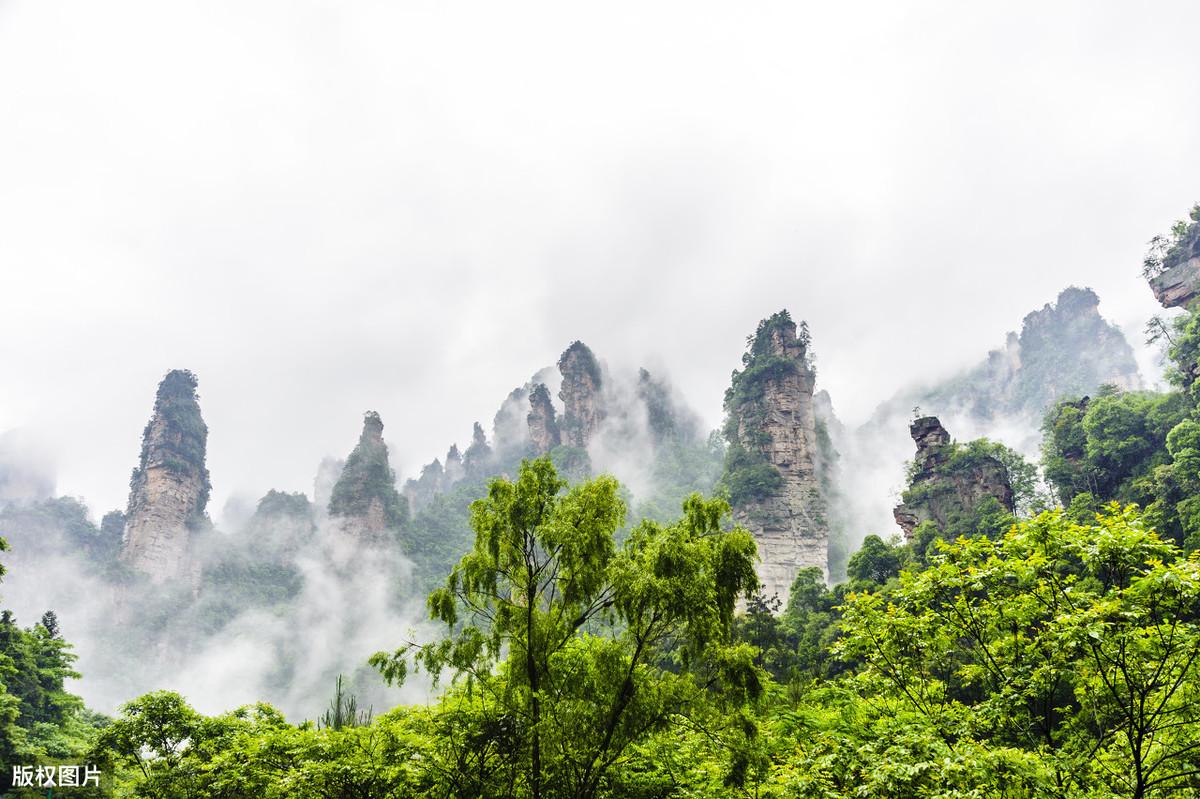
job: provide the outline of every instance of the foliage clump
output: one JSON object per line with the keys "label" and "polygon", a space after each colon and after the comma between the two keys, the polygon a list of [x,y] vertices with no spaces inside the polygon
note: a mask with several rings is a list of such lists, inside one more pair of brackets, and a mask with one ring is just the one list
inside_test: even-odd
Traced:
{"label": "foliage clump", "polygon": [[[67,681],[81,677],[73,666],[77,659],[70,644],[64,639],[57,616],[53,611],[45,611],[39,622],[28,628],[21,627],[12,611],[4,610],[0,612],[0,760],[5,770],[0,775],[0,786],[8,787],[13,765],[34,764],[49,759],[80,758],[89,746],[102,719],[85,709],[82,700],[67,690]],[[0,552],[8,549],[7,542],[0,537]],[[0,577],[6,572],[0,565]]]}
{"label": "foliage clump", "polygon": [[335,692],[329,706],[316,723],[318,729],[340,730],[351,727],[368,726],[372,715],[371,709],[360,709],[356,695],[345,692],[343,676],[339,674],[335,682]]}
{"label": "foliage clump", "polygon": [[[568,488],[547,457],[523,463],[515,481],[496,479],[470,510],[476,544],[427,602],[432,617],[447,626],[447,637],[438,642],[375,655],[372,660],[390,680],[404,680],[413,665],[462,680],[490,718],[509,718],[517,727],[494,727],[495,745],[510,749],[511,766],[471,780],[466,795],[500,795],[511,780],[529,797],[600,796],[611,772],[650,734],[705,717],[717,696],[734,711],[760,695],[762,683],[746,649],[730,641],[735,602],[756,588],[753,539],[745,530],[721,531],[721,519],[729,510],[723,502],[692,496],[684,505],[684,517],[671,525],[642,521],[618,549],[615,536],[627,515],[615,480],[605,475]],[[474,745],[489,747],[487,738]]]}
{"label": "foliage clump", "polygon": [[[754,335],[747,337],[747,349],[742,358],[743,369],[732,372],[730,386],[725,395],[725,408],[738,408],[760,400],[766,383],[779,380],[796,373],[802,368],[809,370],[813,369],[810,353],[811,338],[806,321],[802,321],[798,332],[789,312],[784,309],[759,322]],[[793,336],[797,340],[802,356],[800,360],[778,351],[772,346],[777,337],[786,340]]]}
{"label": "foliage clump", "polygon": [[123,514],[116,512],[106,515],[105,522],[99,528],[88,518],[88,509],[77,499],[69,497],[56,497],[28,504],[11,504],[0,509],[0,530],[4,531],[15,551],[15,555],[22,560],[67,551],[86,553],[89,565],[101,570],[115,561],[120,549],[124,525]]}
{"label": "foliage clump", "polygon": [[1109,391],[1095,397],[1064,403],[1048,412],[1044,425],[1043,464],[1046,477],[1064,506],[1096,507],[1111,501],[1141,504],[1164,536],[1190,549],[1200,545],[1200,504],[1190,500],[1194,490],[1200,489],[1200,464],[1191,456],[1200,441],[1189,396],[1180,392],[1165,393]]}
{"label": "foliage clump", "polygon": [[1150,530],[1137,508],[1112,506],[1080,522],[1060,510],[1020,522],[999,538],[977,536],[936,544],[936,556],[919,563],[904,548],[870,537],[849,564],[851,583],[830,589],[815,568],[798,575],[782,614],[752,605],[732,626],[728,568],[752,582],[745,541],[718,532],[721,506],[696,499],[676,524],[644,526],[620,548],[610,537],[620,498],[606,478],[567,491],[544,462],[510,482],[496,481],[474,511],[478,544],[428,605],[447,625],[447,639],[374,658],[392,676],[404,676],[413,661],[455,679],[430,705],[399,708],[374,719],[347,713],[344,695],[340,723],[292,724],[262,703],[210,718],[198,714],[177,695],[161,691],[133,701],[100,733],[89,757],[115,776],[119,796],[214,798],[232,796],[581,797],[676,796],[853,799],[1052,796],[1064,799],[1195,797],[1200,789],[1195,741],[1200,733],[1200,565]]}
{"label": "foliage clump", "polygon": [[[1200,685],[1200,629],[1193,612],[1200,598],[1200,565],[1151,531],[1135,509],[1113,506],[1086,524],[1074,524],[1063,513],[1047,513],[1013,528],[1000,539],[976,537],[945,544],[928,569],[903,573],[896,588],[886,594],[859,592],[848,597],[836,652],[863,665],[851,685],[940,748],[979,750],[1004,755],[1014,767],[1010,785],[1057,785],[1057,795],[1138,796],[1170,796],[1196,787],[1193,750],[1200,723],[1195,697]],[[999,777],[982,768],[972,779],[991,785]]]}
{"label": "foliage clump", "polygon": [[602,383],[602,371],[599,363],[591,349],[579,339],[571,343],[560,356],[556,366],[564,373],[578,367],[590,380],[597,389]]}

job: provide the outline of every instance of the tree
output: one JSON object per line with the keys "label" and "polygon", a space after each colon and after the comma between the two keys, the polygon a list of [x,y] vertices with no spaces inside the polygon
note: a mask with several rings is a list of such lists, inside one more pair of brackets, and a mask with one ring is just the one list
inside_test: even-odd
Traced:
{"label": "tree", "polygon": [[203,739],[204,720],[177,694],[165,690],[145,695],[124,705],[121,717],[99,735],[95,749],[98,759],[107,764],[120,763],[132,764],[142,776],[137,795],[159,799],[195,796],[195,763],[187,757],[189,748],[198,746]]}
{"label": "tree", "polygon": [[339,674],[336,679],[335,686],[335,693],[330,705],[317,723],[318,729],[327,729],[340,730],[346,727],[365,726],[369,724],[372,713],[371,709],[363,710],[358,709],[357,698],[352,694],[345,694],[343,687],[343,676]]}
{"label": "tree", "polygon": [[1017,525],[998,541],[980,537],[945,544],[928,570],[902,573],[899,587],[888,597],[854,593],[846,604],[839,652],[865,664],[856,681],[865,696],[892,703],[916,717],[952,751],[975,746],[1010,747],[1036,754],[1051,774],[1054,794],[1082,794],[1101,784],[1119,795],[1141,798],[1200,787],[1200,623],[1200,561],[1181,558],[1179,550],[1146,527],[1137,509],[1111,506],[1090,525],[1075,524],[1059,511]]}
{"label": "tree", "polygon": [[1044,425],[1043,463],[1047,479],[1055,488],[1063,505],[1069,505],[1075,495],[1087,492],[1104,502],[1112,501],[1148,503],[1154,500],[1154,490],[1144,479],[1152,475],[1155,468],[1170,461],[1166,440],[1169,432],[1188,415],[1187,403],[1180,393],[1123,392],[1111,391],[1092,398],[1063,402],[1048,412]]}
{"label": "tree", "polygon": [[867,535],[860,549],[850,558],[847,568],[848,576],[853,580],[882,585],[891,578],[899,574],[902,564],[902,550],[885,542],[878,535]]}
{"label": "tree", "polygon": [[676,723],[711,723],[708,698],[719,695],[736,706],[751,700],[761,692],[762,677],[753,664],[751,648],[730,643],[730,631],[736,600],[756,588],[753,538],[744,530],[721,531],[728,505],[694,495],[684,503],[684,517],[670,525],[642,521],[618,550],[614,537],[626,517],[616,481],[604,475],[568,489],[548,458],[523,462],[515,480],[493,479],[487,495],[470,508],[476,544],[428,601],[431,616],[447,625],[449,636],[438,642],[375,655],[371,660],[390,681],[403,680],[412,664],[438,675],[447,670],[464,681],[468,695],[479,695],[491,717],[512,725],[504,735],[514,750],[506,754],[518,762],[519,786],[495,787],[496,795],[595,797],[609,772],[638,740]]}

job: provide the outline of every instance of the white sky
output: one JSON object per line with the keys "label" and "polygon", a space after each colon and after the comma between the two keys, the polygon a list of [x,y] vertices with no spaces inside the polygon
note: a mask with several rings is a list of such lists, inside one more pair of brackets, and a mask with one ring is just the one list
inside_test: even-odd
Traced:
{"label": "white sky", "polygon": [[173,366],[199,373],[217,515],[232,492],[257,496],[270,487],[308,491],[320,456],[348,452],[368,407],[382,412],[395,465],[405,477],[491,416],[506,393],[579,337],[613,365],[664,367],[710,424],[718,423],[722,393],[757,320],[784,306],[811,323],[822,383],[844,419],[859,421],[902,384],[972,363],[1068,283],[1092,286],[1135,344],[1155,304],[1137,273],[1146,241],[1200,200],[1200,3],[958,3],[544,3],[0,0],[0,429],[26,427],[56,455],[60,492],[84,496],[98,513],[123,505],[157,380]]}

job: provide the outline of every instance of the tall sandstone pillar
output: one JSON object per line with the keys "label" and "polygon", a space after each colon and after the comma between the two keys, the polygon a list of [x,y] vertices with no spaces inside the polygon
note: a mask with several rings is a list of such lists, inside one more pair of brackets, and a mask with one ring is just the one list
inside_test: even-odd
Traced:
{"label": "tall sandstone pillar", "polygon": [[528,431],[534,452],[539,455],[546,454],[561,444],[561,435],[554,407],[547,386],[538,382],[529,393],[530,410],[527,416]]}
{"label": "tall sandstone pillar", "polygon": [[395,488],[395,475],[389,464],[387,447],[382,436],[384,426],[379,413],[368,410],[364,415],[363,427],[357,444],[348,457],[340,475],[332,489],[328,506],[329,516],[340,521],[344,529],[361,542],[374,545],[394,544],[407,523],[408,502]]}
{"label": "tall sandstone pillar", "polygon": [[758,571],[763,598],[777,597],[785,605],[797,572],[806,567],[819,567],[827,580],[829,533],[825,500],[819,488],[816,425],[813,403],[815,374],[809,359],[807,330],[797,336],[797,327],[785,309],[760,323],[743,360],[744,369],[735,372],[725,398],[726,421],[724,431],[728,446],[723,483],[730,492],[735,521],[751,531],[757,541],[760,560]]}
{"label": "tall sandstone pillar", "polygon": [[172,370],[159,384],[152,417],[144,430],[139,464],[132,474],[121,558],[124,563],[160,582],[184,576],[188,570],[192,534],[208,524],[206,509],[210,490],[209,473],[205,466],[207,427],[202,418],[196,393],[197,379],[189,370]]}
{"label": "tall sandstone pillar", "polygon": [[564,413],[559,425],[562,442],[571,447],[586,448],[599,427],[605,415],[601,402],[602,370],[591,349],[580,341],[574,341],[562,354],[558,362],[562,380],[558,397],[564,404]]}

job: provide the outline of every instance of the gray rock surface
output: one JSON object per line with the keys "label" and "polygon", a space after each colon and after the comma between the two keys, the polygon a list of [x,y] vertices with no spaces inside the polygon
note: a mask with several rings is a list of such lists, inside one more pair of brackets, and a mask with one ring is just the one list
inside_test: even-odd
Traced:
{"label": "gray rock surface", "polygon": [[764,332],[769,336],[766,355],[787,367],[776,370],[762,384],[761,394],[749,407],[729,408],[736,424],[736,438],[748,448],[756,448],[783,477],[778,489],[767,496],[734,508],[734,519],[755,535],[760,557],[758,571],[763,597],[777,596],[786,604],[791,586],[800,568],[816,566],[828,577],[829,530],[826,503],[819,486],[817,463],[818,459],[813,397],[815,374],[808,360],[805,344],[796,337],[796,326],[789,318]]}
{"label": "gray rock surface", "polygon": [[1165,308],[1186,307],[1200,294],[1200,256],[1185,260],[1150,280],[1150,286],[1156,300]]}
{"label": "gray rock surface", "polygon": [[527,416],[528,432],[535,454],[544,454],[561,444],[561,435],[554,407],[548,390],[544,384],[538,383],[529,394],[530,411]]}
{"label": "gray rock surface", "polygon": [[954,516],[972,512],[988,497],[995,497],[1008,512],[1014,511],[1014,496],[1006,467],[997,459],[986,456],[957,464],[951,462],[955,452],[950,436],[937,417],[927,416],[914,420],[910,426],[910,433],[917,447],[914,463],[914,472],[907,495],[916,494],[893,510],[894,518],[909,540],[920,523],[931,521],[944,530]]}
{"label": "gray rock surface", "polygon": [[580,341],[576,341],[565,350],[557,363],[563,380],[557,397],[565,404],[561,428],[563,443],[573,447],[586,448],[604,417],[601,401],[602,376],[598,362],[590,349]]}
{"label": "gray rock surface", "polygon": [[202,419],[196,394],[196,379],[189,371],[176,370],[167,374],[159,386],[153,416],[144,431],[140,462],[132,475],[121,560],[159,583],[189,574],[190,544],[193,533],[208,523],[206,508],[209,492],[209,476],[205,464],[207,428]]}

